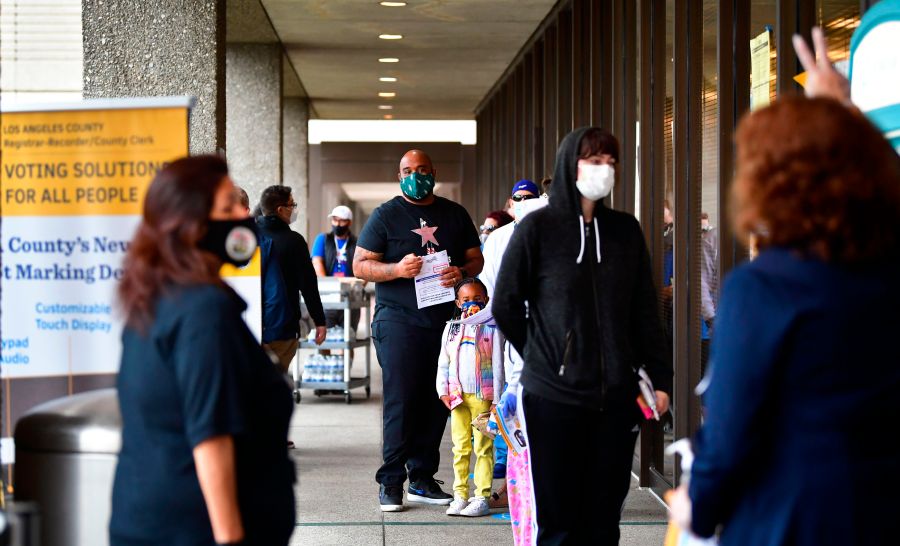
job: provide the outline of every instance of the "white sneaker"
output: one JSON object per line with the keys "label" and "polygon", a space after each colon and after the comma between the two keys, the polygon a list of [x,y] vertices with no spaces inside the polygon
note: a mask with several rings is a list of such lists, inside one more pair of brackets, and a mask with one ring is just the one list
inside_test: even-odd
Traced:
{"label": "white sneaker", "polygon": [[447,516],[459,516],[464,509],[468,506],[469,502],[463,497],[455,496],[453,500],[446,511]]}
{"label": "white sneaker", "polygon": [[459,516],[472,517],[477,517],[489,515],[490,511],[487,499],[483,497],[475,497],[470,500],[468,506],[459,512]]}

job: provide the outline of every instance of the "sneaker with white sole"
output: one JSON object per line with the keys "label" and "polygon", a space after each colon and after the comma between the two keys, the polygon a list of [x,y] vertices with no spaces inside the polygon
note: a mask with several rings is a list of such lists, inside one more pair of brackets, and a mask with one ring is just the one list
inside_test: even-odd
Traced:
{"label": "sneaker with white sole", "polygon": [[398,512],[403,510],[403,493],[402,486],[380,485],[379,496],[380,506],[381,512]]}
{"label": "sneaker with white sole", "polygon": [[464,509],[460,511],[459,515],[467,517],[477,517],[489,515],[490,511],[487,499],[483,497],[475,497],[469,500],[469,504]]}
{"label": "sneaker with white sole", "polygon": [[446,493],[440,488],[441,481],[433,479],[423,479],[410,484],[407,490],[407,501],[415,503],[421,503],[433,505],[441,505],[446,506],[452,503],[453,496]]}
{"label": "sneaker with white sole", "polygon": [[450,504],[446,512],[447,516],[459,516],[462,510],[463,510],[468,506],[469,502],[463,497],[459,496],[455,496],[454,500]]}

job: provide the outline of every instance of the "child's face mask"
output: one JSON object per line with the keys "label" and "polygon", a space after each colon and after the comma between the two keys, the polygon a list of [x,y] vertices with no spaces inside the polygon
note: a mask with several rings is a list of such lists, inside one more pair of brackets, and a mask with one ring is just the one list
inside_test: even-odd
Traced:
{"label": "child's face mask", "polygon": [[461,304],[462,317],[465,318],[475,315],[483,309],[483,303],[478,301],[469,301]]}

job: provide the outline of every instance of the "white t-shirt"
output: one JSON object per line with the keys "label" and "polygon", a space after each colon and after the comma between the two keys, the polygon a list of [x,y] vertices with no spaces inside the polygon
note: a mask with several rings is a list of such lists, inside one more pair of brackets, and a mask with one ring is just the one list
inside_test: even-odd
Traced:
{"label": "white t-shirt", "polygon": [[[484,283],[488,290],[488,296],[493,297],[498,275],[504,255],[516,228],[516,221],[494,231],[487,240],[483,248],[484,266],[479,279]],[[522,358],[507,340],[505,350],[505,370],[506,382],[511,385],[517,385],[524,363]],[[548,199],[543,198],[527,200],[522,214],[522,218],[527,214],[548,205]]]}

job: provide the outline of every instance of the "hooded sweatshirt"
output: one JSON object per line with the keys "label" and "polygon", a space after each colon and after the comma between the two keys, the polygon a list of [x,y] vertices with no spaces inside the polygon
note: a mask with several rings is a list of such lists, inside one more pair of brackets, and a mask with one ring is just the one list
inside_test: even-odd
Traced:
{"label": "hooded sweatshirt", "polygon": [[639,223],[632,215],[608,209],[598,201],[592,222],[584,222],[580,194],[575,186],[581,139],[588,127],[571,132],[562,142],[558,152],[549,206],[529,214],[517,227],[503,258],[492,301],[493,314],[499,327],[525,361],[520,381],[526,391],[553,401],[595,409],[634,403],[639,390],[636,369],[645,367],[656,389],[672,394],[672,364],[657,309],[657,293],[653,283],[649,256]]}
{"label": "hooded sweatshirt", "polygon": [[[526,200],[518,213],[516,221],[506,225],[494,231],[488,239],[483,248],[484,266],[479,277],[488,290],[489,297],[493,297],[497,277],[502,261],[510,240],[518,224],[530,213],[547,206],[548,200],[546,196],[536,199]],[[514,389],[518,385],[522,368],[524,364],[520,355],[510,344],[506,343],[504,349],[504,365],[506,382]]]}

